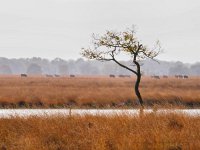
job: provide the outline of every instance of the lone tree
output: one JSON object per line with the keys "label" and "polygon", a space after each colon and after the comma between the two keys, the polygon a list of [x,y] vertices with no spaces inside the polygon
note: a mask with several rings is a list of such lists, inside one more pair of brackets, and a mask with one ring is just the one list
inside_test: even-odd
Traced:
{"label": "lone tree", "polygon": [[[102,61],[113,61],[119,65],[120,66],[130,71],[137,76],[136,82],[135,85],[135,93],[138,98],[139,102],[143,109],[143,100],[139,90],[140,83],[142,74],[141,73],[141,65],[140,61],[147,59],[153,59],[159,54],[160,50],[160,45],[158,41],[155,46],[155,47],[151,49],[144,45],[135,37],[135,33],[134,29],[129,29],[129,28],[122,32],[108,31],[104,34],[100,36],[101,35],[94,35],[93,33],[92,40],[93,48],[87,48],[89,49],[82,48],[82,50],[81,54],[85,57],[89,59],[92,59]],[[128,54],[133,64],[132,66],[128,66],[124,64],[121,63],[117,58],[117,56],[124,55],[124,54]]]}

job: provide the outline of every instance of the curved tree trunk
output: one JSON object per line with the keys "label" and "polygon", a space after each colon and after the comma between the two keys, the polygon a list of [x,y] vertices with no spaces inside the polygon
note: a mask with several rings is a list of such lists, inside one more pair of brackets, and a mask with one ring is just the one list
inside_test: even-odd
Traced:
{"label": "curved tree trunk", "polygon": [[143,108],[143,100],[141,95],[139,89],[141,79],[141,75],[140,72],[137,76],[136,82],[135,85],[135,93],[138,98],[140,104]]}
{"label": "curved tree trunk", "polygon": [[144,105],[143,107],[143,100],[139,90],[140,83],[141,79],[141,75],[140,64],[136,61],[134,61],[135,64],[137,68],[137,75],[136,73],[137,77],[135,85],[135,93],[138,98],[140,104],[143,110]]}
{"label": "curved tree trunk", "polygon": [[120,63],[115,59],[113,54],[111,55],[113,58],[112,60],[115,62],[120,66],[134,73],[137,77],[135,85],[135,93],[138,99],[141,106],[141,109],[139,110],[143,110],[144,106],[143,105],[143,100],[141,95],[139,89],[141,78],[141,72],[140,65],[137,61],[136,59],[137,55],[134,56],[134,58],[133,62],[136,66],[137,67],[137,71],[134,70],[129,68],[126,66]]}

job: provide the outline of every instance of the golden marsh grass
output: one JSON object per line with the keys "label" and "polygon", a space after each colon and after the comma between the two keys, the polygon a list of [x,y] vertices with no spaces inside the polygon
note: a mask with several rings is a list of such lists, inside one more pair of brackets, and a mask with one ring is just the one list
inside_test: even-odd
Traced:
{"label": "golden marsh grass", "polygon": [[[46,107],[59,108],[67,107],[90,108],[103,108],[126,107],[131,107],[137,106],[137,99],[134,93],[134,77],[128,78],[120,78],[98,77],[79,77],[73,78],[65,77],[57,78],[35,77],[22,78],[18,77],[0,77],[0,105],[2,108],[11,107],[9,108],[23,107],[27,107],[31,108],[38,107]],[[161,105],[176,105],[192,107],[200,107],[200,78],[196,77],[188,79],[177,79],[173,78],[163,79],[158,80],[147,77],[143,77],[141,84],[141,93],[145,102],[146,106]]]}

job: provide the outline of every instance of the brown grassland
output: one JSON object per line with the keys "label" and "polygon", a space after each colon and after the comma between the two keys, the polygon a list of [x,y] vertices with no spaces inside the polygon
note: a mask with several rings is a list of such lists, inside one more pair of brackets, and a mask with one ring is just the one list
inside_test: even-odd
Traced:
{"label": "brown grassland", "polygon": [[172,114],[165,115],[147,114],[149,115],[131,117],[126,115],[118,116],[73,116],[69,117],[65,116],[39,117],[20,118],[16,117],[8,118],[0,118],[0,149],[3,150],[72,150],[200,150],[200,117],[191,117]]}
{"label": "brown grassland", "polygon": [[[124,107],[124,108],[137,107],[138,106],[134,92],[134,84],[135,80],[134,77],[129,78],[125,78],[93,77],[78,77],[74,78],[64,77],[57,78],[37,77],[33,77],[23,78],[15,76],[0,76],[0,108],[63,108],[67,107],[84,108],[113,108]],[[179,106],[188,107],[192,108],[200,106],[200,77],[191,77],[188,79],[176,79],[172,77],[165,79],[152,79],[149,77],[143,77],[141,84],[141,93],[145,102],[145,106]]]}
{"label": "brown grassland", "polygon": [[[89,115],[81,116],[52,116],[40,117],[36,116],[30,117],[19,117],[15,116],[7,118],[0,118],[0,150],[92,150],[182,150],[200,150],[200,119],[199,117],[176,114],[156,114],[155,110],[153,113],[139,116],[118,115],[112,116],[93,116]],[[135,77],[127,78],[90,77],[79,77],[73,78],[63,77],[57,78],[35,77],[22,78],[15,76],[0,76],[0,108],[66,108],[70,107],[77,108],[125,108],[138,107],[133,89]],[[173,106],[188,107],[192,108],[200,106],[200,78],[194,77],[187,79],[176,79],[172,77],[167,79],[152,79],[148,77],[144,77],[141,84],[141,90],[146,106],[150,107],[166,107]]]}

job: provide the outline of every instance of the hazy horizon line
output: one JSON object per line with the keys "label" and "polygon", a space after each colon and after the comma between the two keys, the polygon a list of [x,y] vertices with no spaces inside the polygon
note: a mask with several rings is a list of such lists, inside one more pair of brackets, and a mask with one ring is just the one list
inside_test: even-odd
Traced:
{"label": "hazy horizon line", "polygon": [[[82,57],[77,58],[73,58],[65,59],[60,57],[48,58],[36,56],[30,57],[14,57],[16,58],[10,57],[6,57],[0,56],[0,58],[3,58],[11,60],[14,59],[29,59],[38,58],[45,59],[51,61],[56,60],[54,59],[59,59],[67,61],[72,60],[77,61],[75,60],[82,59],[85,61],[87,60],[91,61],[93,61]],[[200,61],[190,62],[186,62],[179,60],[170,60],[158,59],[154,59],[158,61],[169,62],[174,62],[172,63],[180,62],[184,64],[193,64],[200,63]],[[131,60],[126,60],[122,59],[124,60],[118,60],[121,61],[129,61]],[[151,60],[149,59],[144,59],[147,60]],[[152,61],[154,61],[153,59]]]}

